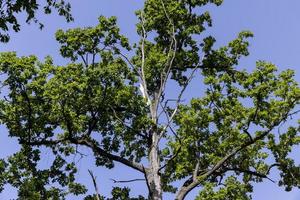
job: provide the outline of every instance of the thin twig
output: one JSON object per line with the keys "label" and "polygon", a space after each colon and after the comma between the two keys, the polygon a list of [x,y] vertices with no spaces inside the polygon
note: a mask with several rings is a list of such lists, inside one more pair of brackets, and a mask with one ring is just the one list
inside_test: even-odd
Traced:
{"label": "thin twig", "polygon": [[225,168],[225,170],[230,171],[235,171],[245,173],[247,174],[256,176],[261,178],[265,178],[269,180],[274,183],[276,183],[275,181],[270,178],[265,174],[260,173],[255,171],[240,169],[241,168]]}
{"label": "thin twig", "polygon": [[162,135],[161,133],[162,136],[164,132],[165,132],[172,122],[178,110],[180,102],[181,102],[181,99],[187,87],[191,81],[194,75],[194,74],[198,68],[198,65],[196,65],[196,66],[193,70],[191,74],[186,82],[183,87],[179,94],[176,102],[176,106],[170,117],[166,126],[164,126],[163,130],[161,131]]}
{"label": "thin twig", "polygon": [[159,172],[164,168],[173,160],[176,158],[181,150],[181,145],[180,145],[176,152],[170,159],[166,161],[164,165],[159,168],[158,172]]}
{"label": "thin twig", "polygon": [[126,183],[140,181],[145,181],[145,179],[137,179],[125,180],[121,180],[109,179],[111,180],[115,183]]}
{"label": "thin twig", "polygon": [[[163,1],[161,0],[161,3],[165,14],[168,20],[172,27],[172,31],[171,42],[169,47],[168,56],[167,55],[168,59],[172,53],[172,56],[169,62],[169,63],[164,69],[161,75],[161,83],[156,99],[156,108],[158,105],[159,100],[160,102],[161,96],[162,96],[165,89],[168,78],[176,56],[177,44],[177,42],[175,34],[175,27],[173,22],[168,14]],[[172,48],[173,46],[173,50],[172,52]]]}
{"label": "thin twig", "polygon": [[[122,124],[125,128],[132,130],[134,130],[131,126],[127,125],[123,120],[119,118],[115,110],[112,106],[109,106],[113,112],[114,115],[118,122]],[[137,135],[138,135],[143,138],[148,140],[149,138],[147,136],[142,134],[137,131],[135,131]]]}

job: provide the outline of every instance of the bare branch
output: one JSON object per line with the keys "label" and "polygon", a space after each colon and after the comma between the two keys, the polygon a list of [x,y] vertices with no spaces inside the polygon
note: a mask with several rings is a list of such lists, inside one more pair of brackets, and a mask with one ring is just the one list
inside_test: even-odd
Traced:
{"label": "bare branch", "polygon": [[83,153],[78,150],[78,145],[76,145],[75,151],[76,153],[73,158],[73,162],[75,163],[76,156],[79,154],[80,158],[76,161],[76,164],[80,162],[80,160],[87,156],[87,155]]}
{"label": "bare branch", "polygon": [[277,163],[273,163],[275,164],[270,165],[268,169],[267,174],[269,174],[272,168],[275,167],[281,166],[281,164]]}
{"label": "bare branch", "polygon": [[81,55],[80,56],[86,67],[88,67],[88,65],[87,60],[83,57],[85,56]]}
{"label": "bare branch", "polygon": [[122,56],[120,57],[123,57],[126,61],[132,68],[141,78],[142,76],[142,75],[137,69],[136,71],[136,67],[134,65],[126,55],[121,52],[118,53]]}
{"label": "bare branch", "polygon": [[[177,44],[177,42],[175,34],[175,27],[173,22],[167,12],[163,1],[161,0],[161,3],[165,14],[168,20],[172,27],[172,31],[171,42],[169,46],[168,57],[167,55],[168,59],[172,53],[172,55],[168,65],[166,65],[161,74],[161,83],[157,96],[155,100],[156,108],[158,105],[159,100],[160,102],[161,96],[162,96],[166,86],[167,81],[169,77],[170,72],[173,65],[174,60],[176,56]],[[172,49],[173,47],[173,51]]]}
{"label": "bare branch", "polygon": [[196,71],[198,67],[198,64],[193,70],[190,75],[180,92],[177,99],[175,108],[168,120],[167,124],[166,124],[161,132],[161,138],[163,134],[168,128],[169,128],[178,110],[180,102],[181,102],[181,99],[187,87],[191,81],[194,76],[194,74]]}
{"label": "bare branch", "polygon": [[126,183],[140,181],[146,181],[146,179],[137,179],[125,180],[121,180],[109,179],[111,180],[115,183]]}
{"label": "bare branch", "polygon": [[255,171],[247,170],[239,168],[233,167],[235,168],[223,168],[227,171],[235,171],[245,173],[247,174],[256,176],[261,178],[265,178],[269,180],[274,183],[276,182],[270,178],[265,174],[260,173]]}
{"label": "bare branch", "polygon": [[[145,73],[145,43],[147,36],[144,24],[145,24],[145,20],[143,14],[143,12],[141,12],[140,18],[141,18],[142,36],[142,40],[140,48],[141,48],[142,59],[141,62],[141,78],[140,76],[142,87],[143,85],[145,95],[147,99],[147,101],[149,100],[151,100],[149,94],[147,86],[147,83]],[[150,106],[152,109],[152,102],[150,101]],[[153,119],[153,113],[151,108],[152,116]]]}
{"label": "bare branch", "polygon": [[94,176],[92,171],[90,170],[88,170],[89,173],[92,179],[94,187],[96,194],[96,199],[99,200],[100,200],[99,190],[97,186],[96,177]]}

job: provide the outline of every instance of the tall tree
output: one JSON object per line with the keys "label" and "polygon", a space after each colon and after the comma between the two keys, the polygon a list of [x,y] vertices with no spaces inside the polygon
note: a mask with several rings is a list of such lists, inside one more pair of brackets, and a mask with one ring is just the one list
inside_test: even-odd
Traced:
{"label": "tall tree", "polygon": [[30,22],[38,23],[40,28],[43,28],[44,24],[39,21],[38,17],[36,17],[38,11],[42,10],[46,14],[50,14],[53,9],[57,10],[59,15],[65,17],[68,22],[73,19],[70,13],[70,7],[71,9],[70,3],[64,0],[48,0],[44,1],[44,0],[40,1],[32,0],[0,0],[0,42],[8,42],[10,38],[9,31],[13,30],[16,32],[20,31],[21,26],[19,20],[18,14],[25,13],[26,17],[26,23],[32,23]]}
{"label": "tall tree", "polygon": [[[71,29],[66,31],[58,30],[56,37],[61,46],[60,51],[62,56],[71,60],[67,66],[55,66],[50,57],[41,62],[34,56],[19,57],[14,53],[1,53],[0,58],[0,69],[5,75],[2,87],[6,94],[1,103],[1,121],[8,128],[10,136],[17,137],[22,147],[20,151],[6,160],[1,161],[0,169],[3,173],[0,178],[0,186],[7,183],[18,188],[19,199],[63,199],[68,193],[81,194],[87,192],[84,183],[75,183],[76,165],[67,158],[78,153],[78,148],[90,149],[94,153],[96,165],[113,169],[115,161],[141,173],[149,192],[148,199],[161,200],[164,192],[174,193],[174,199],[183,200],[189,192],[200,186],[198,199],[251,199],[252,184],[270,179],[269,175],[275,167],[280,175],[279,185],[289,190],[300,185],[300,168],[289,155],[294,146],[300,144],[299,126],[288,124],[285,132],[278,133],[277,129],[299,112],[300,89],[291,70],[277,72],[276,66],[268,62],[258,61],[255,70],[241,70],[238,66],[240,57],[249,55],[247,38],[252,37],[252,33],[245,31],[241,33],[227,45],[220,48],[214,48],[215,39],[211,36],[203,38],[203,31],[212,24],[209,12],[200,13],[199,8],[209,4],[221,5],[222,0],[146,0],[144,8],[136,12],[138,19],[137,30],[140,40],[137,44],[130,45],[127,38],[119,33],[115,17],[108,18],[100,17],[98,25],[94,27]],[[195,76],[203,78],[197,80],[203,91],[194,91],[194,96],[189,102],[183,101],[184,93]],[[55,159],[48,169],[40,169],[41,154],[44,148],[51,149]],[[136,198],[130,197],[129,188],[114,188],[112,199],[145,199],[141,196]],[[106,198],[96,194],[85,199]],[[170,91],[168,84],[176,89],[177,95]],[[183,184],[177,187],[173,184],[177,182]]]}

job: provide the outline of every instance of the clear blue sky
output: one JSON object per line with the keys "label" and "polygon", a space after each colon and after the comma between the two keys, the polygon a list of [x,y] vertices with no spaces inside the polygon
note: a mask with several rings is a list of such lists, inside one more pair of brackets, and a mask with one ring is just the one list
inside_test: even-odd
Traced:
{"label": "clear blue sky", "polygon": [[[289,68],[296,70],[298,83],[300,80],[300,25],[299,21],[300,17],[300,0],[294,0],[225,0],[221,7],[209,7],[213,18],[213,27],[208,31],[215,36],[219,45],[225,44],[232,39],[242,30],[250,30],[255,33],[255,38],[251,40],[250,56],[242,60],[241,65],[245,68],[253,68],[256,60],[265,60],[270,61],[279,66],[281,70]],[[43,31],[38,30],[38,27],[34,25],[29,26],[24,25],[21,32],[12,35],[11,41],[7,44],[0,44],[0,51],[15,51],[20,55],[29,55],[33,54],[42,59],[47,55],[51,55],[57,64],[63,64],[67,62],[59,56],[58,45],[54,38],[54,34],[58,28],[65,29],[75,27],[91,26],[97,23],[97,16],[102,15],[109,16],[114,15],[118,16],[121,29],[124,34],[129,36],[132,42],[136,40],[135,27],[136,18],[133,11],[142,6],[142,0],[138,1],[130,0],[91,0],[87,1],[77,0],[72,0],[73,10],[73,14],[75,18],[75,23],[66,24],[63,19],[54,15],[41,17],[46,26]],[[112,172],[104,169],[96,169],[90,164],[92,161],[92,154],[87,152],[90,156],[79,161],[79,169],[80,173],[78,177],[82,181],[92,183],[87,173],[87,169],[92,169],[97,177],[101,193],[106,194],[109,192],[112,185],[110,178],[123,179],[134,176],[133,178],[141,178],[140,175],[119,165]],[[288,193],[269,181],[255,185],[253,197],[254,200],[263,200],[267,199],[274,200],[300,200],[300,191],[295,189],[293,192]],[[7,133],[5,128],[1,126],[0,143],[1,148],[0,155],[0,159],[14,152],[18,148],[15,141],[6,137]],[[133,186],[132,191],[135,194],[146,193],[146,186],[141,182],[137,184],[127,185]],[[0,200],[5,200],[13,197],[14,191],[10,189],[0,195]],[[50,158],[45,158],[44,162],[47,163]],[[191,195],[186,199],[193,199],[193,195]],[[51,154],[47,151],[45,155]],[[171,199],[169,196],[165,199]]]}

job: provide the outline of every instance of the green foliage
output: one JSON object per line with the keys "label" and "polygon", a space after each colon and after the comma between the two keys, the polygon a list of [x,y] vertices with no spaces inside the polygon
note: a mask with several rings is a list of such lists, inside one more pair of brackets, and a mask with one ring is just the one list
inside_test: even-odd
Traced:
{"label": "green foliage", "polygon": [[[180,145],[181,150],[177,158],[172,161],[172,165],[169,165],[170,169],[169,176],[174,180],[183,178],[189,175],[198,161],[200,164],[200,168],[205,171],[209,169],[212,163],[216,163],[224,157],[236,147],[241,146],[247,141],[251,142],[260,137],[267,132],[268,137],[264,138],[239,152],[224,166],[224,170],[230,170],[235,171],[237,175],[244,174],[244,181],[262,181],[261,177],[250,175],[246,172],[254,171],[264,175],[269,173],[270,166],[268,163],[272,154],[282,171],[282,178],[281,185],[286,185],[288,189],[292,185],[296,186],[297,179],[288,178],[292,169],[298,171],[300,168],[293,163],[291,159],[287,157],[294,146],[299,144],[298,128],[294,127],[290,127],[288,131],[280,135],[280,144],[275,144],[276,132],[271,131],[275,127],[286,121],[289,116],[290,111],[298,104],[300,91],[297,83],[292,78],[294,74],[291,70],[284,71],[277,76],[274,72],[276,72],[276,67],[272,64],[261,61],[257,63],[257,68],[251,73],[244,71],[234,71],[233,69],[220,72],[215,69],[204,72],[205,78],[204,82],[207,85],[206,94],[203,98],[196,98],[191,101],[190,105],[181,105],[179,114],[176,116],[175,121],[179,128],[177,132],[178,136],[175,140],[169,143],[174,153]],[[273,154],[267,153],[268,148]],[[199,156],[199,159],[192,159]]]}
{"label": "green foliage", "polygon": [[[138,43],[131,45],[126,37],[121,35],[115,17],[99,17],[99,24],[93,27],[71,29],[66,31],[58,30],[55,37],[61,46],[60,52],[63,57],[70,59],[70,63],[57,67],[49,56],[40,62],[35,56],[18,57],[16,53],[0,53],[0,70],[3,75],[2,89],[5,97],[0,101],[0,115],[1,123],[7,126],[10,137],[16,137],[21,145],[21,150],[7,159],[0,161],[0,189],[5,184],[10,184],[18,189],[20,199],[63,199],[69,194],[79,195],[87,192],[84,183],[76,183],[76,164],[70,161],[71,156],[78,154],[78,149],[91,150],[94,154],[96,166],[113,168],[116,161],[142,173],[145,178],[149,191],[149,198],[161,199],[161,192],[177,193],[175,199],[182,199],[197,186],[201,187],[197,200],[212,199],[216,200],[227,199],[246,200],[251,199],[252,185],[256,182],[261,182],[269,178],[270,172],[275,167],[280,172],[279,185],[289,190],[300,185],[300,168],[289,155],[300,141],[298,124],[285,123],[299,112],[300,90],[293,71],[289,70],[279,72],[274,64],[263,61],[258,61],[254,70],[240,70],[237,66],[241,57],[248,55],[249,38],[254,37],[250,31],[244,31],[238,34],[237,38],[220,48],[214,48],[215,39],[211,36],[203,38],[203,32],[212,25],[212,20],[208,12],[200,12],[199,8],[209,4],[221,5],[222,1],[214,0],[147,0],[143,9],[136,12],[138,18],[137,33],[141,38]],[[193,98],[188,102],[182,102],[182,96],[193,76],[201,76],[197,83],[204,92],[193,91]],[[100,199],[145,199],[140,196],[136,198],[130,197],[129,188],[117,188],[112,189],[112,198],[100,196]],[[44,149],[52,150],[54,160],[45,170],[39,167]],[[175,91],[169,91],[166,84],[174,84]],[[97,195],[88,195],[85,200],[95,199]],[[288,128],[278,133],[278,129],[284,125]],[[174,182],[184,182],[179,188]],[[178,98],[173,99],[174,92]]]}
{"label": "green foliage", "polygon": [[[22,200],[28,199],[32,199],[36,200],[41,199],[64,199],[65,196],[70,193],[77,195],[85,193],[86,191],[85,187],[74,182],[75,180],[75,174],[77,171],[74,164],[67,164],[63,158],[59,156],[56,157],[52,164],[51,168],[42,170],[37,168],[38,161],[40,160],[40,151],[37,149],[33,149],[29,147],[24,147],[21,151],[15,154],[8,159],[8,164],[7,169],[3,175],[5,175],[6,181],[14,187],[18,188],[18,199]],[[62,187],[48,186],[55,183]],[[69,192],[63,191],[69,188]]]}
{"label": "green foliage", "polygon": [[3,190],[3,187],[6,183],[6,179],[7,179],[5,171],[7,167],[7,162],[6,164],[5,160],[1,159],[0,162],[0,175],[1,173],[0,178],[0,192],[4,191]]}
{"label": "green foliage", "polygon": [[[10,135],[18,137],[21,144],[25,144],[25,148],[9,160],[9,183],[16,187],[20,188],[19,198],[49,198],[45,186],[51,182],[55,182],[64,187],[69,187],[69,192],[77,195],[86,191],[83,187],[74,183],[74,174],[76,170],[74,165],[66,162],[66,157],[75,153],[75,146],[67,144],[70,140],[75,141],[86,139],[91,143],[103,146],[103,150],[110,152],[119,152],[125,156],[138,161],[146,154],[144,145],[146,140],[136,134],[142,132],[145,125],[145,109],[139,109],[144,106],[144,101],[139,95],[135,86],[136,78],[121,58],[114,55],[114,49],[101,52],[101,62],[95,62],[90,65],[71,63],[66,66],[54,66],[50,57],[46,58],[44,62],[40,62],[33,56],[18,58],[15,53],[1,53],[0,69],[8,75],[2,86],[11,92],[6,99],[1,102],[2,110],[1,122],[7,124]],[[37,164],[40,160],[40,151],[38,147],[42,145],[51,148],[56,158],[49,170],[37,170]],[[103,33],[108,46],[117,43],[116,38],[109,39],[112,35],[106,33],[110,31],[111,24],[102,17],[99,26],[109,26]],[[96,164],[108,167],[113,167],[113,161],[95,152]],[[100,143],[92,138],[92,133],[98,133],[102,139]],[[55,194],[51,188],[51,195],[63,193],[61,189],[56,189]],[[74,36],[77,42],[86,44],[81,38]],[[128,127],[123,123],[131,120],[132,126]],[[65,37],[63,32],[59,30],[60,37]],[[28,147],[33,144],[37,145],[37,148]],[[52,142],[57,139],[63,144]],[[69,42],[64,48],[71,48]],[[67,33],[67,37],[70,38],[74,35]],[[96,50],[91,50],[98,55]],[[119,37],[118,33],[114,36]]]}
{"label": "green foliage", "polygon": [[[139,195],[139,196],[135,198],[136,197],[130,197],[130,189],[126,187],[125,188],[115,187],[114,187],[111,193],[112,198],[106,198],[102,196],[99,196],[100,199],[98,200],[146,200],[145,198]],[[83,200],[93,200],[97,199],[97,195],[95,194],[93,195],[89,195]]]}
{"label": "green foliage", "polygon": [[131,198],[130,195],[130,189],[126,187],[124,188],[115,187],[114,189],[113,187],[112,194],[112,198],[108,198],[107,200],[145,200],[145,198],[141,197],[143,196],[140,196],[136,198]]}
{"label": "green foliage", "polygon": [[[213,24],[209,13],[205,12],[201,14],[192,11],[193,9],[212,3],[218,5],[222,4],[222,0],[202,1],[192,1],[152,0],[146,1],[143,9],[136,12],[141,21],[137,26],[138,33],[142,36],[149,33],[155,33],[153,41],[147,41],[145,45],[146,58],[145,71],[149,71],[149,79],[152,80],[154,79],[156,83],[160,82],[162,72],[164,72],[163,68],[167,65],[172,53],[176,52],[172,65],[172,77],[181,84],[188,78],[183,73],[188,69],[194,68],[200,59],[199,51],[200,47],[197,43],[197,39],[192,36],[199,35]],[[140,51],[139,51],[136,56],[141,59]],[[150,86],[150,92],[155,89]],[[148,81],[151,85],[152,81]]]}
{"label": "green foliage", "polygon": [[205,184],[204,188],[203,189],[200,193],[196,200],[249,200],[252,198],[246,194],[253,191],[252,190],[251,186],[244,184],[240,183],[236,178],[231,176],[232,177],[227,178],[225,182],[223,187],[220,187],[216,190],[215,191],[216,184],[209,183]]}
{"label": "green foliage", "polygon": [[0,11],[1,15],[0,24],[0,28],[2,32],[0,32],[0,42],[8,42],[10,37],[8,33],[11,29],[16,32],[20,31],[21,26],[18,20],[18,13],[22,12],[26,13],[26,23],[32,23],[30,22],[38,23],[41,29],[44,25],[36,18],[36,13],[41,10],[46,14],[50,14],[53,9],[57,10],[59,15],[65,17],[68,22],[73,20],[72,15],[71,17],[70,10],[71,6],[67,1],[63,0],[55,1],[57,0],[48,0],[40,2],[29,0],[1,0],[0,3],[1,6]]}
{"label": "green foliage", "polygon": [[58,42],[62,45],[60,50],[62,57],[70,58],[74,61],[78,59],[78,56],[82,58],[87,62],[84,57],[87,54],[91,54],[95,55],[99,54],[104,57],[107,52],[106,49],[109,49],[108,52],[112,50],[115,54],[120,51],[119,46],[125,48],[129,50],[130,49],[127,38],[119,34],[119,29],[116,24],[116,17],[111,17],[107,19],[102,15],[99,19],[99,24],[92,28],[92,27],[81,29],[82,28],[72,29],[65,32],[62,30],[58,30],[56,34],[56,38]]}

